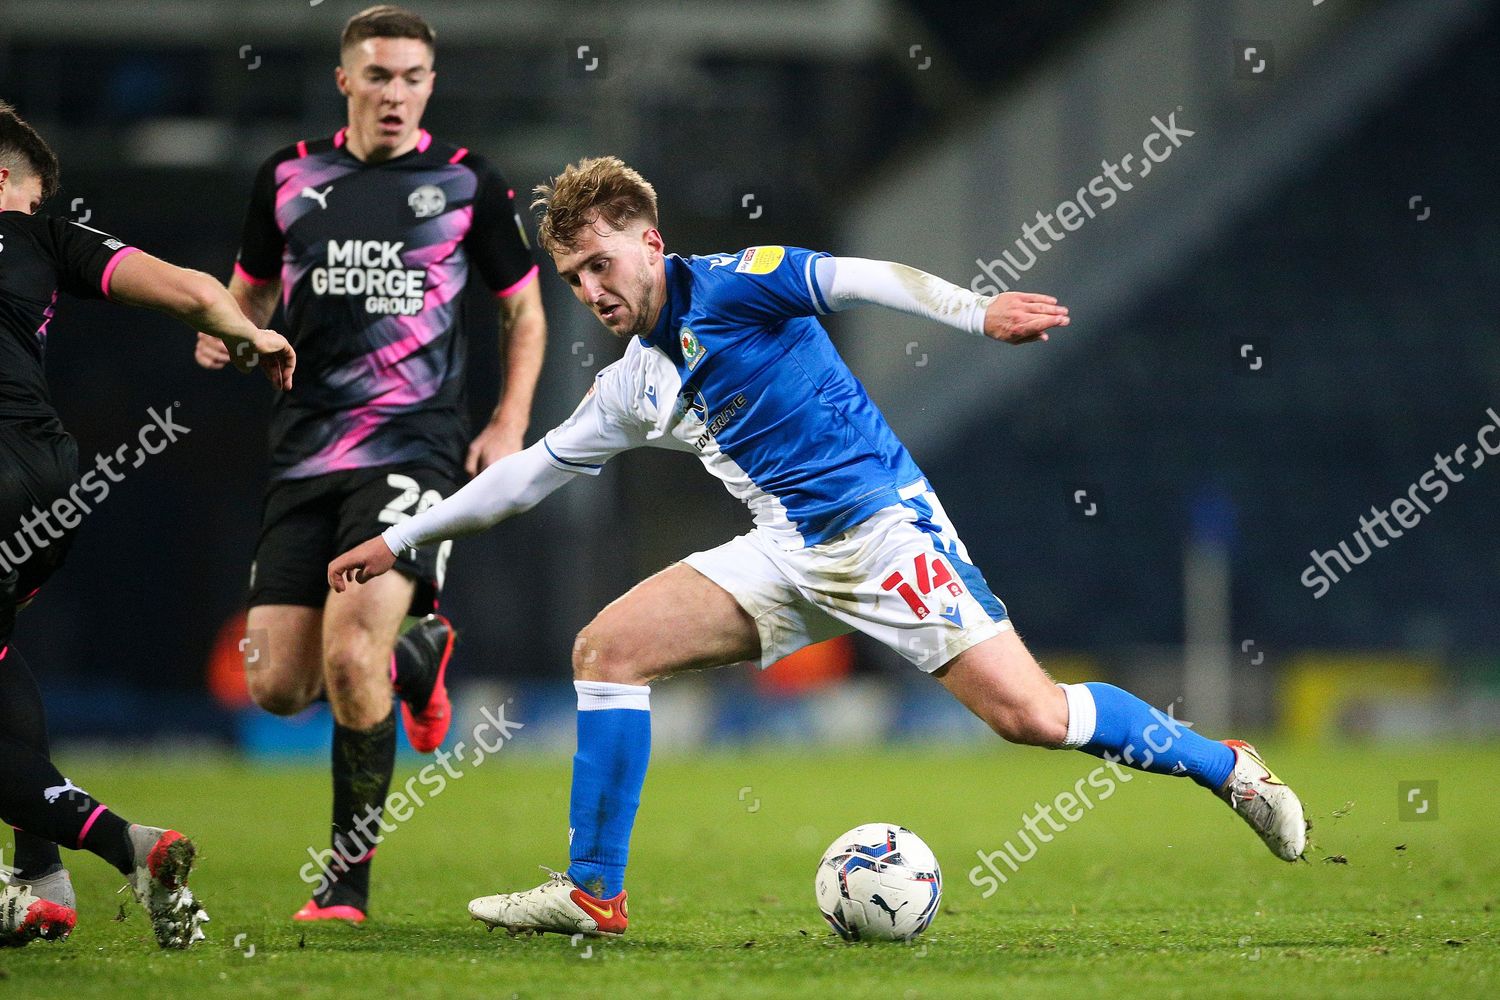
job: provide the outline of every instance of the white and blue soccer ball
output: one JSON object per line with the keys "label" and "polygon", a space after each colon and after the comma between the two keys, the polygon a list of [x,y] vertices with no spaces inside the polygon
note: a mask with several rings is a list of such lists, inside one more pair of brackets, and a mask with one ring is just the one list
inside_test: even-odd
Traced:
{"label": "white and blue soccer ball", "polygon": [[908,940],[928,928],[940,904],[942,886],[940,867],[931,849],[913,831],[896,825],[876,823],[858,826],[835,840],[820,860],[815,879],[815,890],[819,908],[833,929],[846,940]]}

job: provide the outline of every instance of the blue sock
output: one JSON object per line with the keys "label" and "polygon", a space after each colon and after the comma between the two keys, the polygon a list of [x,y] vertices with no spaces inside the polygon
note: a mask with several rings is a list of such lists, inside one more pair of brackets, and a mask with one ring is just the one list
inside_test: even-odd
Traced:
{"label": "blue sock", "polygon": [[1235,765],[1235,752],[1229,747],[1193,732],[1183,722],[1161,712],[1135,696],[1113,685],[1096,682],[1063,686],[1069,709],[1068,734],[1063,746],[1153,773],[1189,776],[1203,786],[1217,791],[1227,780]]}
{"label": "blue sock", "polygon": [[567,874],[579,887],[599,899],[611,899],[622,891],[630,837],[646,773],[650,749],[649,687],[602,682],[574,681],[578,693],[577,750],[574,758],[570,810],[570,864]]}

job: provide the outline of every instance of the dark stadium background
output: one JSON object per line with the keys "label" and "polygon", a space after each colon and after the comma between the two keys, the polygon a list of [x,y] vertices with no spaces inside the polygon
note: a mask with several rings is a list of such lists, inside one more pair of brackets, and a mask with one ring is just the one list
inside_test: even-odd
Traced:
{"label": "dark stadium background", "polygon": [[[1206,249],[1153,276],[1125,308],[1073,315],[1078,347],[1028,375],[997,401],[965,390],[961,417],[913,449],[987,576],[1035,648],[1089,658],[1117,676],[1161,661],[1140,652],[1183,643],[1183,554],[1195,506],[1214,506],[1216,533],[1229,539],[1233,581],[1231,634],[1268,652],[1258,663],[1235,655],[1247,715],[1270,706],[1276,673],[1299,651],[1338,650],[1431,657],[1449,685],[1500,686],[1500,567],[1494,525],[1500,470],[1476,469],[1420,524],[1315,601],[1299,580],[1310,554],[1349,538],[1360,515],[1403,494],[1439,453],[1470,442],[1500,398],[1500,215],[1497,208],[1500,11],[1478,3],[1463,29],[1324,142],[1287,145],[1295,164],[1262,196],[1218,222]],[[905,32],[884,44],[845,44],[825,51],[721,33],[714,4],[679,4],[677,46],[660,51],[611,27],[612,5],[541,7],[515,29],[485,3],[417,4],[439,28],[438,84],[425,127],[489,155],[522,194],[576,156],[613,151],[656,183],[669,250],[696,254],[778,242],[938,266],[903,244],[849,247],[844,217],[912,160],[970,127],[983,106],[1006,99],[1028,68],[1058,57],[1132,3],[950,5],[926,0],[895,5]],[[205,692],[206,661],[218,630],[240,607],[258,523],[270,391],[261,380],[197,369],[189,333],[158,316],[66,300],[51,328],[47,359],[55,400],[86,459],[134,438],[149,409],[174,403],[191,434],[132,472],[84,524],[66,567],[22,618],[17,638],[47,689],[55,731],[68,737],[228,734],[227,716]],[[51,140],[63,163],[64,190],[44,210],[75,217],[179,263],[228,276],[253,168],[278,145],[337,129],[344,111],[331,79],[339,25],[362,3],[165,5],[151,18],[127,4],[29,2],[0,4],[0,91]],[[521,686],[563,683],[572,636],[594,610],[647,572],[746,529],[744,513],[691,459],[638,452],[487,535],[457,543],[444,604],[463,632],[461,671]],[[543,264],[551,345],[528,443],[571,410],[599,366],[619,350]],[[471,410],[487,414],[497,382],[493,303],[471,293]],[[901,434],[913,397],[944,394],[949,384],[907,364],[867,379]],[[565,59],[560,37],[603,41],[607,75],[583,79]],[[911,323],[877,350],[941,352],[958,335]],[[1089,274],[1081,264],[1019,287],[1068,296]],[[1229,73],[1224,25],[1206,4],[1192,16]],[[1344,3],[1348,37],[1402,4]],[[1082,153],[1037,207],[1054,203],[1097,170]],[[887,655],[860,644],[859,672],[906,678]],[[1263,374],[1236,370],[1233,344],[1266,344]],[[1105,519],[1080,520],[1071,493],[1084,484],[1102,498]],[[954,260],[998,255],[1003,236],[955,249]],[[933,73],[915,72],[906,38],[936,54]],[[994,189],[1005,185],[1005,161],[1035,155],[1023,144],[996,158]],[[993,345],[984,361],[1005,379],[1012,350]],[[983,183],[961,212],[981,219],[991,210]],[[839,338],[863,336],[847,316],[828,322]],[[740,199],[753,191],[764,213],[749,220]],[[1013,234],[1025,216],[995,220],[995,234]],[[1416,194],[1432,209],[1419,223],[1407,200]],[[909,216],[899,223],[915,236],[932,224]],[[1077,138],[1093,129],[1085,103]],[[966,285],[973,269],[944,275]]]}

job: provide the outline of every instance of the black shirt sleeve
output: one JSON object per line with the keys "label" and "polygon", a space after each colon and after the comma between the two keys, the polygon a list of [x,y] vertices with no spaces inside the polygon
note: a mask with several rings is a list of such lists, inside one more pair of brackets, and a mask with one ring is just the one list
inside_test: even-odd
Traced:
{"label": "black shirt sleeve", "polygon": [[284,150],[265,162],[256,175],[243,227],[237,267],[251,279],[262,283],[277,280],[280,275],[284,245],[284,237],[275,219],[275,169],[286,157]]}
{"label": "black shirt sleeve", "polygon": [[54,217],[46,219],[46,237],[57,266],[58,286],[61,290],[75,296],[98,299],[108,297],[107,280],[118,260],[137,250],[108,234],[81,224]]}
{"label": "black shirt sleeve", "polygon": [[478,176],[478,185],[474,200],[474,216],[464,244],[470,260],[490,289],[497,293],[507,292],[529,275],[536,266],[519,214],[514,206],[513,195],[504,177],[481,157],[470,153],[464,161]]}

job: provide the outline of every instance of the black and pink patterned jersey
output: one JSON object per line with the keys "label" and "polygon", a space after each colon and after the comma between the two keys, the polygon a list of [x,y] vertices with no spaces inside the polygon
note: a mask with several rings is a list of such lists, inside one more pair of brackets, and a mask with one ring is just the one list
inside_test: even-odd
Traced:
{"label": "black and pink patterned jersey", "polygon": [[514,294],[536,278],[537,269],[505,179],[481,157],[464,148],[436,143],[424,129],[413,151],[385,162],[365,163],[347,151],[342,130],[330,139],[299,142],[272,155],[256,177],[235,272],[253,285],[280,280],[287,335],[299,355],[294,390],[277,396],[270,427],[272,478],[296,478],[424,460],[455,476],[460,472],[467,441],[462,407],[465,340],[461,333],[461,295],[473,267],[497,296]]}
{"label": "black and pink patterned jersey", "polygon": [[98,230],[62,219],[14,211],[0,213],[0,419],[57,418],[49,396],[44,370],[44,345],[60,291],[87,298],[108,298],[111,277],[118,262],[137,250]]}

